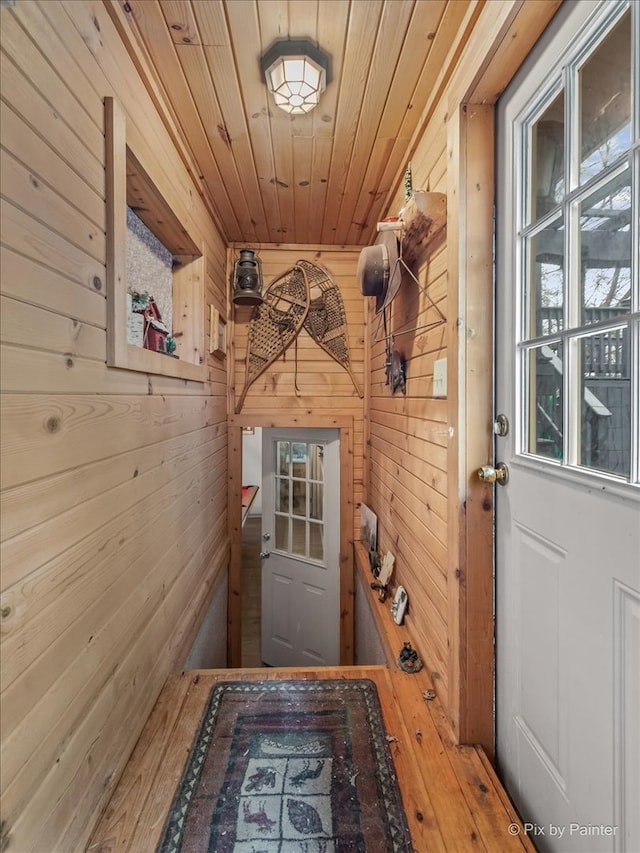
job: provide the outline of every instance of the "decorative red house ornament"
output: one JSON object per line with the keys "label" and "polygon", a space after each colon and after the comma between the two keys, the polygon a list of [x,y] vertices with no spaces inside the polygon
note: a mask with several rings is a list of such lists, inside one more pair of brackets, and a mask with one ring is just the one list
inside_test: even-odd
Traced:
{"label": "decorative red house ornament", "polygon": [[167,352],[166,341],[169,335],[169,331],[163,323],[156,302],[151,298],[143,312],[144,320],[144,331],[143,346],[148,349],[163,353]]}

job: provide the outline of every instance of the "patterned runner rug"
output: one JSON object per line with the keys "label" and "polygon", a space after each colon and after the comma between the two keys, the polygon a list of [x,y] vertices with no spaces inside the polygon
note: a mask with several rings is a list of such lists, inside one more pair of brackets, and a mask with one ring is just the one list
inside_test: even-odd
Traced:
{"label": "patterned runner rug", "polygon": [[214,687],[167,821],[158,853],[321,853],[411,853],[412,848],[402,803],[384,730],[378,694],[372,680],[345,680],[222,682]]}

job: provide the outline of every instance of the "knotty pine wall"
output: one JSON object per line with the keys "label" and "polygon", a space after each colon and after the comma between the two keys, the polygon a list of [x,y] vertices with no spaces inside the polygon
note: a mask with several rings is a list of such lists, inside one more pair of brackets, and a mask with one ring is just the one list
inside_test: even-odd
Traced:
{"label": "knotty pine wall", "polygon": [[[399,390],[392,394],[385,370],[385,344],[373,306],[369,307],[368,323],[371,373],[368,406],[368,447],[366,500],[378,517],[380,554],[390,550],[396,558],[394,583],[404,585],[410,597],[406,622],[414,645],[426,662],[442,702],[448,706],[449,677],[448,550],[448,506],[449,418],[447,397],[435,397],[433,385],[434,361],[449,356],[449,331],[428,296],[447,319],[449,315],[446,233],[440,233],[429,249],[428,257],[413,271],[419,283],[403,268],[402,284],[391,306],[392,345],[406,362],[406,395]],[[414,188],[447,193],[445,156],[446,132],[442,116],[436,114],[431,130],[425,134],[411,160]],[[398,197],[388,215],[397,215],[404,203],[403,197]]]}
{"label": "knotty pine wall", "polygon": [[[489,756],[493,755],[494,728],[493,577],[493,489],[479,482],[477,468],[493,458],[492,403],[494,132],[494,104],[558,7],[560,0],[533,0],[523,4],[502,0],[470,7],[458,30],[457,40],[422,113],[422,127],[406,153],[412,169],[413,188],[447,194],[447,232],[435,241],[415,272],[419,285],[407,274],[392,305],[394,345],[407,361],[406,397],[385,385],[384,344],[375,340],[379,321],[369,306],[365,358],[370,367],[365,442],[364,499],[379,517],[379,549],[396,555],[395,582],[405,585],[410,599],[405,624],[412,643],[423,658],[458,740],[482,744]],[[447,358],[447,395],[436,398],[433,387],[434,360]],[[389,200],[388,217],[397,215],[405,203],[402,185]],[[425,290],[445,317],[447,322],[406,334],[401,332],[439,321]]]}
{"label": "knotty pine wall", "polygon": [[[416,187],[448,193],[447,238],[418,272],[448,319],[447,326],[396,338],[408,361],[407,396],[392,396],[384,383],[384,347],[372,340],[379,326],[355,289],[356,250],[270,246],[261,251],[267,280],[301,256],[321,260],[337,277],[347,305],[356,374],[368,391],[363,405],[348,376],[301,333],[296,393],[293,352],[253,387],[239,416],[231,415],[243,377],[242,328],[229,317],[231,383],[228,391],[225,364],[207,356],[208,381],[205,385],[106,368],[104,141],[103,97],[118,98],[148,169],[201,237],[206,257],[206,301],[223,310],[229,257],[101,2],[62,0],[20,0],[14,8],[2,8],[2,439],[2,847],[8,851],[81,849],[169,670],[182,663],[234,546],[227,528],[226,484],[241,470],[236,460],[241,423],[311,425],[334,418],[349,425],[353,484],[345,507],[357,536],[356,505],[363,497],[380,516],[380,544],[397,554],[397,580],[406,584],[412,599],[406,625],[427,665],[458,735],[491,745],[491,576],[470,574],[463,527],[474,506],[490,516],[490,493],[474,484],[460,462],[466,392],[456,377],[462,350],[479,344],[480,402],[473,413],[484,427],[480,465],[490,446],[490,362],[486,357],[491,261],[492,143],[491,107],[551,15],[559,0],[505,0],[471,7],[461,26],[461,34],[423,111],[423,130],[408,151]],[[413,325],[434,313],[411,282],[394,302],[394,323]],[[433,360],[448,356],[450,392],[444,401],[432,397]],[[476,668],[476,646],[467,642],[474,601],[482,599],[482,619],[475,626],[487,651]],[[479,275],[482,300],[463,306],[465,290]],[[478,669],[479,688],[460,699],[470,669]],[[480,730],[461,719],[471,706],[481,708]],[[389,202],[389,216],[402,207],[401,188]],[[363,310],[369,311],[366,333],[361,335]],[[484,105],[467,113],[463,103]]]}
{"label": "knotty pine wall", "polygon": [[[435,397],[433,391],[433,366],[436,359],[447,356],[447,327],[442,324],[432,329],[400,334],[394,339],[393,346],[406,361],[406,396],[398,389],[393,395],[385,371],[385,344],[374,335],[380,318],[372,312],[369,319],[371,362],[370,396],[368,402],[368,454],[366,500],[378,517],[380,551],[383,556],[389,549],[396,558],[394,583],[402,583],[410,594],[410,609],[405,622],[411,629],[414,646],[427,661],[441,697],[446,706],[448,686],[447,541],[448,536],[447,469],[449,442],[447,400]],[[392,321],[394,333],[438,321],[438,316],[413,280],[405,273],[399,294],[392,304]],[[429,281],[429,293],[447,317],[447,296],[446,253],[441,245],[419,277],[421,282]]]}
{"label": "knotty pine wall", "polygon": [[[365,305],[355,276],[360,249],[297,245],[261,247],[260,252],[265,287],[279,275],[292,267],[299,258],[324,266],[340,290],[347,320],[352,369],[358,385],[357,390],[348,373],[316,344],[303,328],[295,344],[251,385],[240,412],[234,421],[240,423],[270,425],[274,418],[288,417],[293,427],[329,426],[328,419],[349,420],[353,421],[353,499],[356,505],[362,498],[364,439],[363,397],[365,380],[364,357],[364,319]],[[246,354],[251,308],[237,305],[233,313],[231,344],[234,369],[230,389],[230,412],[234,412],[245,382]],[[352,510],[354,535],[358,534],[359,517]]]}
{"label": "knotty pine wall", "polygon": [[[370,367],[370,393],[367,403],[367,458],[365,468],[365,499],[379,518],[379,549],[383,555],[389,549],[396,557],[394,583],[404,585],[410,598],[405,624],[413,646],[423,659],[456,734],[466,741],[468,734],[460,724],[460,695],[466,690],[456,656],[464,654],[469,639],[457,617],[465,589],[465,569],[455,546],[455,520],[465,500],[468,485],[458,480],[457,464],[458,442],[453,438],[465,429],[458,412],[459,323],[464,329],[464,312],[459,309],[457,295],[459,282],[450,260],[461,247],[456,244],[459,213],[456,198],[451,191],[459,177],[459,163],[449,155],[450,109],[457,112],[461,92],[452,91],[453,68],[448,68],[441,96],[430,105],[429,120],[410,154],[413,188],[447,194],[447,228],[436,237],[418,267],[412,270],[419,284],[404,270],[401,288],[392,304],[391,330],[395,336],[393,345],[406,361],[406,396],[398,390],[393,396],[386,382],[384,342],[376,341],[379,319],[369,307],[367,342]],[[486,704],[473,712],[485,721],[475,728],[474,741],[482,742],[490,755],[492,750],[492,656],[484,660],[478,649],[476,663]],[[449,379],[446,396],[435,397],[433,383],[434,361],[447,358]],[[490,600],[476,602],[486,635],[491,638],[493,629]],[[403,192],[398,192],[390,204],[388,216],[397,215],[405,203]],[[490,168],[481,191],[492,199],[493,186]],[[490,407],[490,377],[486,376],[481,391],[486,405]],[[478,412],[483,433],[487,431],[486,414]],[[469,22],[468,43],[473,44],[475,27]],[[435,302],[447,321],[443,322],[430,300]],[[492,307],[489,299],[485,307],[487,317],[491,317]],[[489,354],[491,338],[484,338]]]}
{"label": "knotty pine wall", "polygon": [[[241,475],[241,426],[335,427],[341,430],[341,502],[338,511],[341,519],[340,559],[341,563],[341,627],[340,658],[342,663],[352,664],[354,651],[354,611],[353,538],[359,536],[359,514],[357,509],[363,493],[364,429],[364,388],[366,374],[364,360],[364,331],[365,305],[355,276],[360,248],[296,245],[268,245],[259,248],[265,287],[293,266],[298,259],[304,259],[324,266],[341,292],[347,320],[351,363],[358,390],[347,372],[315,343],[303,328],[294,344],[252,384],[238,414],[230,414],[229,425],[236,428],[230,433],[230,506],[237,508],[230,520],[231,563],[230,574],[230,662],[240,660],[239,632],[237,628],[241,596],[240,573],[241,534],[238,491]],[[232,366],[229,390],[229,412],[234,413],[245,383],[247,342],[252,309],[247,306],[234,306],[229,326]],[[238,251],[239,246],[229,251],[230,274]]]}
{"label": "knotty pine wall", "polygon": [[[206,260],[205,301],[225,310],[226,250],[102,3],[21,0],[12,8],[1,8],[2,64],[2,606],[2,851],[81,850],[168,674],[182,666],[209,603],[225,580],[229,551],[226,519],[227,451],[225,364],[207,355],[208,382],[185,381],[106,367],[104,97],[113,95],[126,113],[128,129],[149,174],[201,242]],[[217,628],[226,633],[226,617]]]}

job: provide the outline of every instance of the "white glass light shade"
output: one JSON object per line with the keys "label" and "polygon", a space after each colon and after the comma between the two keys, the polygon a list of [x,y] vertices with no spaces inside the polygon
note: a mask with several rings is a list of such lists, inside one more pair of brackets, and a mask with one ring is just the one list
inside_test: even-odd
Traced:
{"label": "white glass light shade", "polygon": [[318,105],[320,96],[326,87],[328,59],[307,40],[276,42],[263,58],[261,62],[266,83],[273,95],[276,105],[290,114],[303,114],[309,112]]}

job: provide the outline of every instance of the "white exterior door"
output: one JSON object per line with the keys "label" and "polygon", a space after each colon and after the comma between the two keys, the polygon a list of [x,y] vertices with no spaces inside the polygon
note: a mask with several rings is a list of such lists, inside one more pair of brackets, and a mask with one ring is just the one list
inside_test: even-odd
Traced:
{"label": "white exterior door", "polygon": [[263,429],[262,660],[273,666],[310,666],[335,665],[339,664],[340,590],[339,548],[340,530],[339,431],[335,429]]}
{"label": "white exterior door", "polygon": [[640,393],[640,202],[640,3],[565,3],[498,105],[496,411],[508,419],[508,434],[496,437],[496,460],[508,464],[509,482],[496,485],[497,755],[499,768],[533,842],[540,851],[640,851]]}

